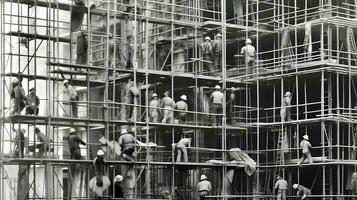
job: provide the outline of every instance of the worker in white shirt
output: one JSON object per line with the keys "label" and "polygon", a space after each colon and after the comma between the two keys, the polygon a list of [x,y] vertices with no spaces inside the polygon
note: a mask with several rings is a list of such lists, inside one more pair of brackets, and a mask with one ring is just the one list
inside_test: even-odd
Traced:
{"label": "worker in white shirt", "polygon": [[181,162],[181,156],[183,153],[184,162],[188,162],[188,157],[187,148],[185,147],[190,147],[191,145],[191,138],[187,137],[189,138],[181,138],[178,143],[173,145],[174,146],[172,147],[177,149],[177,157],[176,162]]}
{"label": "worker in white shirt", "polygon": [[[66,103],[70,102],[71,111],[71,115],[69,116],[78,117],[78,103],[79,97],[75,89],[72,85],[70,85],[68,80],[64,80],[63,85],[64,83],[63,94],[63,101]],[[68,114],[67,115],[68,117]]]}
{"label": "worker in white shirt", "polygon": [[215,114],[217,115],[213,116],[213,124],[216,125],[220,125],[221,123],[221,116],[217,114],[222,114],[223,106],[223,99],[224,97],[222,92],[220,91],[221,87],[218,85],[215,86],[215,90],[211,95],[210,99],[211,105],[211,113]]}
{"label": "worker in white shirt", "polygon": [[199,196],[200,200],[204,200],[207,195],[211,192],[212,188],[211,183],[205,175],[201,175],[200,182],[198,184],[198,188]]}
{"label": "worker in white shirt", "polygon": [[242,47],[241,52],[240,52],[244,57],[247,70],[248,74],[252,73],[253,72],[253,68],[256,62],[256,50],[254,46],[250,44],[252,44],[252,43],[251,39],[247,38],[246,41],[246,46]]}

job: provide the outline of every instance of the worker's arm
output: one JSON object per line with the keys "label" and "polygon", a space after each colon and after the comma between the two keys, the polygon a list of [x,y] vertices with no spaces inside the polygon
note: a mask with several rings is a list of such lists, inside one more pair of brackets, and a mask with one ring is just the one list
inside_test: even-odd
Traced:
{"label": "worker's arm", "polygon": [[211,183],[209,181],[208,186],[209,191],[213,190],[212,189]]}
{"label": "worker's arm", "polygon": [[243,55],[245,54],[245,47],[242,48],[240,53]]}
{"label": "worker's arm", "polygon": [[40,105],[40,101],[38,97],[39,96],[34,97],[36,98],[36,105],[39,106]]}
{"label": "worker's arm", "polygon": [[139,92],[137,88],[135,87],[133,87],[132,86],[131,91],[135,97],[139,96]]}
{"label": "worker's arm", "polygon": [[77,136],[76,138],[78,142],[85,146],[86,144],[82,139]]}

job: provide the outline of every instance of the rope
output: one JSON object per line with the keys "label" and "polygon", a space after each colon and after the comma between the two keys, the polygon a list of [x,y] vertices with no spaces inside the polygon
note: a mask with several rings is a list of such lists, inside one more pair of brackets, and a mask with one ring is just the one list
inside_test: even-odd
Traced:
{"label": "rope", "polygon": [[312,189],[313,188],[315,183],[317,179],[317,177],[321,168],[322,167],[319,167],[317,172],[315,176],[315,178],[310,189],[311,191]]}

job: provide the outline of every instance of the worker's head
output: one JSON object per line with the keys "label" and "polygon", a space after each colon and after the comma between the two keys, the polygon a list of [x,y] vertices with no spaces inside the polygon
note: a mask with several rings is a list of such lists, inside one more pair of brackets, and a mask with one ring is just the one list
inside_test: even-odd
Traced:
{"label": "worker's head", "polygon": [[37,127],[35,127],[34,130],[35,133],[37,134],[41,132],[39,128]]}
{"label": "worker's head", "polygon": [[282,179],[282,176],[281,178],[278,174],[276,177],[276,180]]}
{"label": "worker's head", "polygon": [[109,33],[108,36],[110,39],[113,38],[113,34],[111,33]]}
{"label": "worker's head", "polygon": [[115,184],[117,182],[121,182],[123,180],[123,176],[119,175],[117,175],[114,179]]}
{"label": "worker's head", "polygon": [[98,150],[97,152],[97,156],[102,157],[103,157],[105,153],[104,152],[103,150]]}
{"label": "worker's head", "polygon": [[252,44],[252,43],[251,39],[247,38],[246,40],[246,44]]}
{"label": "worker's head", "polygon": [[222,37],[222,36],[219,32],[215,37],[215,39],[221,39]]}
{"label": "worker's head", "polygon": [[298,184],[293,184],[293,189],[297,190],[296,189],[298,188]]}
{"label": "worker's head", "polygon": [[11,82],[16,85],[17,84],[19,83],[19,79],[16,78]]}
{"label": "worker's head", "polygon": [[290,97],[291,95],[292,94],[288,91],[287,91],[284,96],[286,97]]}
{"label": "worker's head", "polygon": [[71,134],[75,134],[76,132],[77,131],[73,128],[70,128],[69,133]]}
{"label": "worker's head", "polygon": [[86,37],[88,34],[89,33],[85,30],[82,30],[81,33],[82,37]]}
{"label": "worker's head", "polygon": [[203,173],[200,178],[201,181],[204,180],[208,179]]}
{"label": "worker's head", "polygon": [[233,93],[235,91],[235,87],[231,87],[230,91],[231,90]]}
{"label": "worker's head", "polygon": [[22,134],[25,134],[26,133],[26,129],[22,129],[20,130]]}
{"label": "worker's head", "polygon": [[158,95],[155,93],[153,93],[152,98],[154,99],[158,99]]}
{"label": "worker's head", "polygon": [[34,95],[36,93],[36,89],[33,87],[29,90],[30,94]]}
{"label": "worker's head", "polygon": [[129,80],[128,83],[128,88],[133,87],[134,86],[134,82],[131,80]]}
{"label": "worker's head", "polygon": [[355,172],[352,174],[352,178],[356,179],[357,177],[357,172]]}
{"label": "worker's head", "polygon": [[122,129],[121,131],[121,135],[126,134],[128,133],[127,129]]}
{"label": "worker's head", "polygon": [[169,95],[169,91],[165,91],[164,94],[165,97],[168,97]]}
{"label": "worker's head", "polygon": [[179,98],[182,100],[187,101],[187,96],[185,95],[183,95]]}
{"label": "worker's head", "polygon": [[215,88],[216,91],[220,90],[222,88],[218,85],[216,85]]}
{"label": "worker's head", "polygon": [[204,40],[210,42],[211,40],[212,39],[208,36],[206,36]]}
{"label": "worker's head", "polygon": [[309,139],[308,135],[304,135],[303,138],[303,139],[308,140],[309,140]]}
{"label": "worker's head", "polygon": [[65,87],[68,87],[69,83],[69,81],[68,80],[64,80],[63,83]]}

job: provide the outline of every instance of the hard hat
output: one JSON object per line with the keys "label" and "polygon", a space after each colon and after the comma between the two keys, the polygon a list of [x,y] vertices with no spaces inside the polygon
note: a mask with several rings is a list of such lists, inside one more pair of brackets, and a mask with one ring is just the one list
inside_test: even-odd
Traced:
{"label": "hard hat", "polygon": [[246,44],[251,44],[252,43],[251,39],[247,38],[246,40]]}
{"label": "hard hat", "polygon": [[276,180],[277,180],[282,178],[280,176],[276,176]]}
{"label": "hard hat", "polygon": [[155,97],[159,96],[155,93],[153,93],[152,98]]}
{"label": "hard hat", "polygon": [[222,36],[219,32],[215,37],[215,38],[219,37],[223,37]]}
{"label": "hard hat", "polygon": [[121,182],[123,180],[123,176],[119,175],[118,175],[114,178],[114,182]]}
{"label": "hard hat", "polygon": [[97,152],[97,156],[103,156],[104,155],[104,151],[102,150],[98,150]]}
{"label": "hard hat", "polygon": [[28,90],[30,91],[35,90],[37,90],[33,87]]}
{"label": "hard hat", "polygon": [[235,91],[235,87],[231,87],[231,90],[234,91]]}
{"label": "hard hat", "polygon": [[68,80],[64,80],[63,83],[64,84],[69,83],[69,81]]}
{"label": "hard hat", "polygon": [[16,83],[16,85],[19,81],[16,77],[12,82],[12,83]]}
{"label": "hard hat", "polygon": [[122,129],[121,132],[121,134],[125,134],[128,133],[126,129]]}
{"label": "hard hat", "polygon": [[88,34],[87,30],[83,30],[80,32],[84,35],[88,35]]}
{"label": "hard hat", "polygon": [[165,91],[164,94],[169,94],[169,91]]}
{"label": "hard hat", "polygon": [[26,133],[26,129],[21,129],[21,133],[24,133],[22,134]]}
{"label": "hard hat", "polygon": [[204,175],[201,175],[200,180],[204,180],[208,178]]}
{"label": "hard hat", "polygon": [[182,95],[180,98],[186,101],[187,99],[186,95]]}
{"label": "hard hat", "polygon": [[303,137],[305,140],[309,140],[309,139],[308,135],[304,135]]}
{"label": "hard hat", "polygon": [[293,184],[293,189],[297,189],[298,185],[299,184]]}
{"label": "hard hat", "polygon": [[114,36],[112,35],[114,34],[110,33],[108,34],[109,38],[112,38]]}
{"label": "hard hat", "polygon": [[210,40],[211,42],[211,39],[208,35],[207,37],[206,35],[205,40]]}
{"label": "hard hat", "polygon": [[288,90],[285,94],[285,96],[291,96],[291,94]]}
{"label": "hard hat", "polygon": [[73,133],[77,131],[73,128],[70,128],[69,133]]}
{"label": "hard hat", "polygon": [[221,88],[218,84],[217,86],[216,84],[215,89],[221,89]]}

